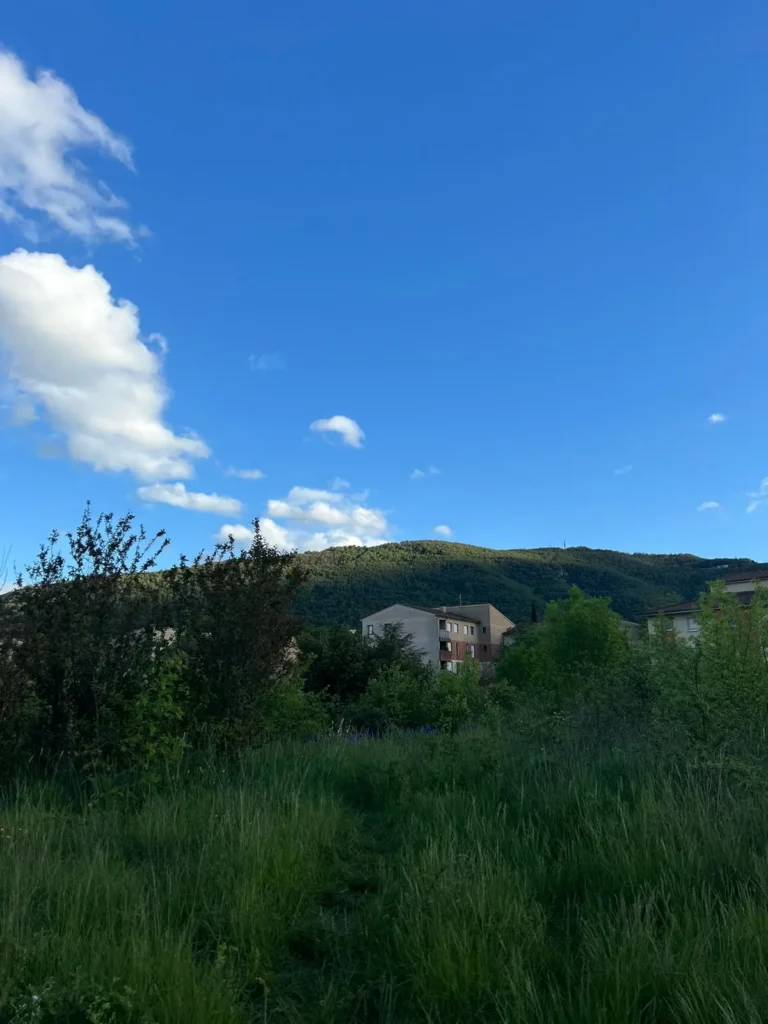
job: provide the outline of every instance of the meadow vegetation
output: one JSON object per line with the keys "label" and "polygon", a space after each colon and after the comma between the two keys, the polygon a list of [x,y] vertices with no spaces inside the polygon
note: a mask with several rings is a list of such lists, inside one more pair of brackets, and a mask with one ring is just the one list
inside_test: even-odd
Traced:
{"label": "meadow vegetation", "polygon": [[303,581],[301,562],[256,540],[245,553],[226,544],[161,576],[151,572],[164,537],[148,538],[130,520],[87,514],[72,536],[46,544],[23,582],[0,606],[0,1024],[164,1024],[168,1022],[465,1022],[759,1022],[768,1018],[768,683],[768,591],[746,608],[716,584],[703,596],[697,642],[681,643],[663,628],[630,646],[608,601],[573,590],[506,650],[490,682],[470,662],[456,675],[428,670],[396,626],[375,643],[346,628],[302,629],[293,612]]}

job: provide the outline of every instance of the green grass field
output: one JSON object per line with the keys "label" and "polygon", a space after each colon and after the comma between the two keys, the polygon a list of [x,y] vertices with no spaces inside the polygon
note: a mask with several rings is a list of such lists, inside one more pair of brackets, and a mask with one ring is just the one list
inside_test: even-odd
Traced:
{"label": "green grass field", "polygon": [[152,787],[117,786],[77,790],[70,780],[18,784],[0,803],[0,1023],[87,1022],[380,1022],[672,1022],[746,1024],[768,1020],[768,771],[757,756],[677,766],[652,753],[599,753],[587,746],[531,747],[510,735],[476,732],[461,736],[407,736],[355,743],[342,740],[261,750],[235,768],[205,764]]}

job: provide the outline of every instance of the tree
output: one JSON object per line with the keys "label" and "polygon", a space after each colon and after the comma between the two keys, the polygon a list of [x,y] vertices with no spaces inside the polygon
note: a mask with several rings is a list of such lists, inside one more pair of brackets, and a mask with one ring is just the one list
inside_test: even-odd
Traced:
{"label": "tree", "polygon": [[185,662],[185,676],[188,693],[186,724],[192,734],[209,733],[225,746],[252,741],[258,736],[268,691],[289,671],[296,656],[295,639],[299,628],[292,609],[306,575],[294,552],[281,552],[265,542],[255,519],[251,546],[238,552],[233,537],[217,544],[211,554],[200,554],[190,562],[184,558],[164,576],[169,604],[169,620],[175,631],[176,644]]}
{"label": "tree", "polygon": [[44,759],[65,755],[82,763],[116,763],[136,754],[135,745],[142,742],[143,728],[137,718],[144,715],[146,727],[158,711],[154,696],[164,688],[160,716],[177,717],[177,708],[167,691],[173,680],[166,657],[168,646],[155,630],[156,592],[146,575],[168,542],[162,530],[150,538],[142,527],[135,530],[130,513],[117,521],[112,514],[101,514],[94,520],[88,504],[76,532],[65,534],[65,552],[60,551],[58,532],[53,531],[33,562],[17,580],[17,588],[2,606],[6,678],[12,673],[34,692],[37,714],[30,739],[33,747]]}
{"label": "tree", "polygon": [[316,692],[325,692],[344,701],[355,699],[365,691],[370,681],[384,666],[399,665],[412,675],[423,670],[423,660],[414,644],[412,636],[406,633],[401,622],[384,625],[380,636],[365,637],[358,631],[344,627],[316,628],[304,631],[298,641],[307,689]]}

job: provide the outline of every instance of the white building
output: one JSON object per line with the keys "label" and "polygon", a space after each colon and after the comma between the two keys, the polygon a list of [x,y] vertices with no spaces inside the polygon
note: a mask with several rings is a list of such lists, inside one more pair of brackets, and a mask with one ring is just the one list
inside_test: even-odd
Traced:
{"label": "white building", "polygon": [[362,619],[362,631],[365,636],[374,637],[383,635],[385,625],[400,623],[405,633],[412,636],[414,644],[425,660],[444,670],[455,671],[465,659],[470,658],[483,662],[489,662],[497,658],[501,650],[503,633],[515,625],[491,604],[433,608],[412,606],[404,604],[394,604]]}
{"label": "white building", "polygon": [[[698,611],[699,607],[698,601],[687,601],[663,607],[648,619],[648,629],[650,633],[655,630],[659,614],[664,618],[666,631],[683,638],[693,639],[699,631]],[[735,595],[742,604],[749,605],[756,587],[768,585],[768,570],[748,570],[723,577],[723,581],[726,591]]]}

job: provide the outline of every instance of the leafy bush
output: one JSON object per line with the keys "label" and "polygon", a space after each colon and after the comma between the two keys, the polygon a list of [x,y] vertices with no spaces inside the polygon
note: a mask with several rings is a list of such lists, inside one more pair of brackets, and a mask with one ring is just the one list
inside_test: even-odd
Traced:
{"label": "leafy bush", "polygon": [[524,692],[547,693],[556,702],[579,695],[590,682],[625,665],[629,656],[628,642],[620,627],[620,617],[610,609],[610,599],[589,597],[573,586],[566,600],[549,603],[543,623],[526,631],[518,642],[504,652],[496,669],[496,678]]}
{"label": "leafy bush", "polygon": [[[157,592],[148,573],[167,543],[162,531],[149,539],[142,528],[135,532],[131,514],[116,521],[109,513],[94,520],[88,506],[76,531],[66,534],[66,555],[59,550],[59,533],[53,532],[28,570],[29,586],[19,577],[18,588],[3,605],[0,637],[5,694],[15,687],[16,700],[22,699],[33,719],[29,723],[28,746],[46,761],[62,756],[93,766],[125,763],[141,746],[144,761],[168,746],[167,737],[160,740],[158,729],[171,729],[178,737],[178,674],[168,668],[169,640],[156,630]],[[146,739],[139,739],[137,731],[142,720],[150,726]]]}
{"label": "leafy bush", "polygon": [[265,739],[304,739],[314,737],[329,732],[331,719],[328,703],[322,695],[310,692],[305,689],[303,675],[297,670],[281,678],[269,691],[266,696],[260,731],[260,735]]}
{"label": "leafy bush", "polygon": [[427,727],[439,728],[450,732],[479,719],[487,705],[487,698],[480,685],[478,668],[476,662],[468,661],[463,664],[458,672],[434,671],[429,665],[410,666],[401,663],[391,664],[381,669],[370,682],[365,692],[353,707],[353,721],[360,727],[378,733],[391,729],[417,729]]}
{"label": "leafy bush", "polygon": [[379,636],[369,637],[343,627],[306,629],[299,637],[298,646],[305,674],[307,689],[316,692],[324,692],[343,701],[353,700],[363,693],[371,680],[384,667],[400,664],[415,671],[422,665],[422,657],[400,623],[385,624]]}
{"label": "leafy bush", "polygon": [[293,554],[278,551],[263,540],[256,519],[251,546],[236,553],[234,538],[216,544],[212,554],[200,554],[190,562],[183,558],[165,576],[175,643],[185,658],[185,683],[187,691],[186,728],[191,735],[205,733],[228,747],[258,740],[265,696],[292,667],[291,652],[298,625],[291,609],[303,581],[303,572]]}

